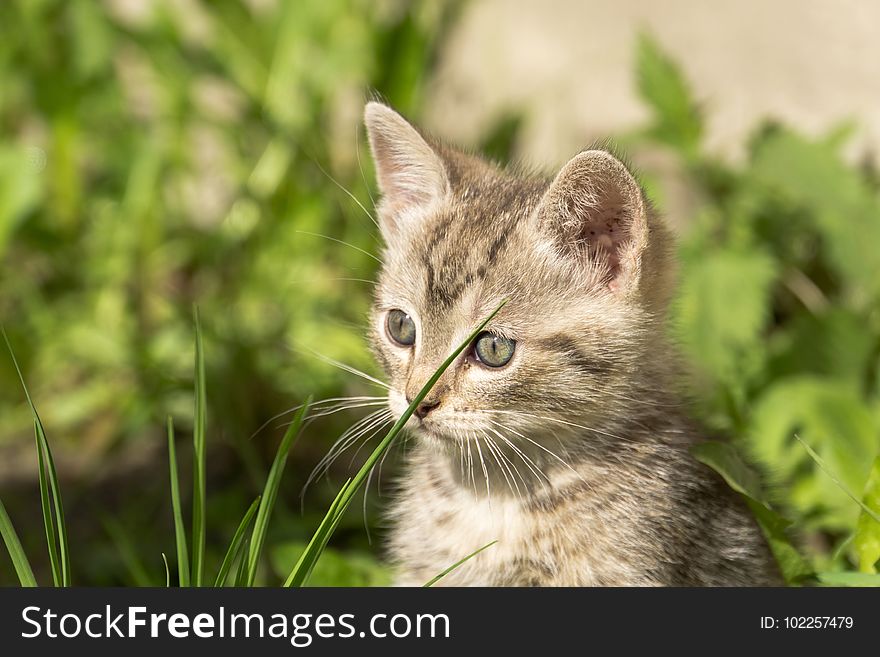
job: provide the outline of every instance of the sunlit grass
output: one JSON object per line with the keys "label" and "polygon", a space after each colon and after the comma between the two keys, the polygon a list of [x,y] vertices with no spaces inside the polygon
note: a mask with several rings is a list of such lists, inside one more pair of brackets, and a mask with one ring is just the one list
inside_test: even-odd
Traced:
{"label": "sunlit grass", "polygon": [[[194,313],[195,341],[195,420],[193,434],[192,530],[189,541],[193,547],[192,561],[188,560],[188,545],[181,503],[176,445],[172,418],[167,421],[170,486],[179,585],[183,587],[204,585],[207,499],[206,488],[206,406],[207,390],[201,322],[197,308]],[[223,586],[227,583],[234,564],[238,561],[234,582],[236,586],[253,586],[256,581],[270,521],[290,451],[301,430],[311,403],[311,397],[298,410],[281,440],[261,495],[256,498],[244,514],[231,540],[214,581],[214,586]],[[345,512],[373,469],[402,430],[415,410],[446,370],[503,307],[503,302],[450,354],[429,379],[354,476],[345,482],[284,583],[288,587],[300,587],[305,585]],[[42,509],[54,585],[71,586],[70,559],[64,515],[55,466],[44,430],[8,340],[3,333],[34,418]],[[37,586],[31,566],[5,509],[0,501],[0,530],[22,586]],[[136,558],[132,545],[122,533],[122,527],[115,525],[111,534],[129,562]],[[425,585],[430,586],[471,558],[491,546],[493,542],[468,555],[439,574]],[[170,585],[171,573],[163,552],[166,574],[166,585]],[[144,582],[147,577],[142,573],[138,580]]]}
{"label": "sunlit grass", "polygon": [[[2,329],[3,337],[25,394],[33,419],[39,469],[39,482],[42,512],[53,579],[55,586],[71,586],[70,555],[62,500],[54,460],[42,423],[4,329]],[[23,572],[26,579],[33,580],[33,574],[23,552],[13,556],[13,561],[20,560],[16,568],[21,580]],[[20,551],[21,547],[11,528],[11,523],[3,510],[4,522],[9,522],[10,538],[3,534],[8,547],[10,543]],[[19,570],[20,561],[23,557],[27,570]]]}

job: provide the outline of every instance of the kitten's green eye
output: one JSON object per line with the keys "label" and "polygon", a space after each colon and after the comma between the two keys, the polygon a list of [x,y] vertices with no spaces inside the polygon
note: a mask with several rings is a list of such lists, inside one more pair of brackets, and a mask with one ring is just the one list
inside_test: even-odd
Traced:
{"label": "kitten's green eye", "polygon": [[477,338],[474,345],[474,354],[480,362],[490,367],[501,367],[507,364],[512,358],[515,349],[516,341],[496,335],[489,332],[482,332]]}
{"label": "kitten's green eye", "polygon": [[386,323],[386,330],[391,339],[400,344],[406,346],[414,345],[416,337],[416,328],[414,322],[410,316],[401,310],[394,309],[388,312]]}

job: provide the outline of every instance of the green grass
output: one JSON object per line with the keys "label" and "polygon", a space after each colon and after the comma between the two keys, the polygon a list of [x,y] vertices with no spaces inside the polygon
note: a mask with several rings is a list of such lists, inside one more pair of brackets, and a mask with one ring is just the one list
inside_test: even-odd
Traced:
{"label": "green grass", "polygon": [[[38,459],[38,468],[41,505],[54,586],[71,586],[70,554],[62,500],[54,460],[42,423],[12,349],[5,329],[0,329],[26,397],[33,419]],[[11,543],[20,550],[18,555],[12,555],[14,562],[24,556],[17,538],[13,540],[7,539],[4,531],[7,547]],[[16,566],[20,579],[23,572]],[[4,519],[8,520],[4,509]],[[34,578],[31,571],[30,578]],[[10,536],[15,536],[13,531]]]}
{"label": "green grass", "polygon": [[22,586],[27,587],[36,587],[37,583],[30,564],[23,549],[19,538],[12,524],[2,500],[0,500],[0,531],[17,575]]}
{"label": "green grass", "polygon": [[170,416],[167,421],[167,429],[170,475],[170,485],[174,523],[179,585],[183,587],[189,586],[190,580],[188,551],[181,505],[179,487],[179,481],[173,423]]}
{"label": "green grass", "polygon": [[206,512],[206,427],[207,420],[206,382],[203,341],[198,307],[194,312],[196,344],[195,357],[195,397],[193,443],[193,474],[192,539],[192,565],[191,572],[192,584],[197,587],[203,586],[206,532],[205,516]]}
{"label": "green grass", "polygon": [[[207,447],[207,390],[201,322],[197,308],[194,312],[195,348],[195,424],[193,432],[194,461],[192,527],[190,539],[193,546],[192,571],[188,570],[187,547],[180,496],[175,438],[172,418],[167,420],[170,486],[178,569],[179,586],[203,586],[205,566],[207,496],[205,475]],[[311,403],[310,397],[299,408],[281,440],[261,495],[256,498],[244,514],[231,540],[214,581],[214,586],[225,586],[234,564],[238,559],[235,586],[253,586],[256,581],[268,529],[289,454],[308,414]],[[285,582],[286,587],[304,587],[353,499],[421,402],[446,370],[504,306],[503,301],[439,366],[354,476],[345,482]],[[41,502],[54,586],[71,586],[70,559],[65,521],[57,475],[49,444],[24,379],[19,370],[22,386],[33,414],[39,467]],[[22,586],[37,586],[31,566],[4,506],[0,500],[0,530]],[[124,561],[128,563],[137,583],[148,584],[149,579],[131,542],[117,523],[108,521],[105,525]],[[426,586],[430,586],[480,552],[491,546],[493,542],[472,553],[433,578]],[[167,586],[171,578],[167,560],[163,552]],[[4,330],[7,347],[17,370],[18,365]],[[249,537],[246,529],[253,524]]]}

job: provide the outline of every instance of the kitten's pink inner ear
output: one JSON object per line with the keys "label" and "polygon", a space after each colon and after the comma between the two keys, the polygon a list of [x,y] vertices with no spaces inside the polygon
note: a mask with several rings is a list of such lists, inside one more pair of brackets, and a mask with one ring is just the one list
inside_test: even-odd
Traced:
{"label": "kitten's pink inner ear", "polygon": [[391,108],[376,102],[369,102],[365,109],[365,122],[375,165],[378,183],[383,199],[380,214],[391,215],[389,223],[394,223],[394,216],[409,208],[429,205],[445,193],[448,184],[444,166],[440,158],[417,130]]}
{"label": "kitten's pink inner ear", "polygon": [[564,166],[546,194],[541,219],[543,225],[550,233],[561,252],[602,270],[605,275],[604,279],[610,289],[619,292],[630,285],[639,272],[639,255],[644,245],[645,233],[644,207],[638,185],[622,163],[605,151],[587,151],[576,156]]}

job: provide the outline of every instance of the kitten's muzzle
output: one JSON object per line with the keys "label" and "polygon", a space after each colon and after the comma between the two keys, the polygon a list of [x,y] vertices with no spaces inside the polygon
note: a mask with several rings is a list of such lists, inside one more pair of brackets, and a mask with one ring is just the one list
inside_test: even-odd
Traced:
{"label": "kitten's muzzle", "polygon": [[[415,416],[422,420],[433,410],[440,406],[440,399],[425,399],[417,406],[414,412]],[[412,400],[407,396],[407,400],[408,404],[412,404]]]}

